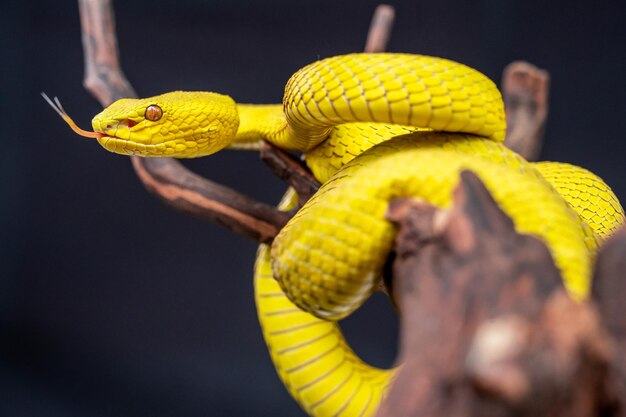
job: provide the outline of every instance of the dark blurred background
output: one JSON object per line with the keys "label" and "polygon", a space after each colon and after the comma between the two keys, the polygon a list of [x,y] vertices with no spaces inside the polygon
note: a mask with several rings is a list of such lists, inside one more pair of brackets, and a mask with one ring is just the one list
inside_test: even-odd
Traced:
{"label": "dark blurred background", "polygon": [[[217,226],[172,211],[143,190],[127,158],[105,152],[92,141],[75,136],[39,96],[40,90],[59,97],[71,116],[85,129],[100,106],[82,87],[83,65],[78,10],[74,1],[2,2],[0,18],[1,76],[0,219],[0,416],[293,416],[304,415],[283,388],[274,371],[259,330],[253,302],[252,269],[256,245]],[[543,158],[580,164],[603,176],[622,200],[626,199],[625,142],[626,138],[624,2],[558,2],[515,0],[479,0],[471,2],[441,1],[394,1],[398,14],[389,50],[443,56],[473,66],[499,82],[501,71],[511,60],[524,59],[550,71],[552,76],[551,107]],[[375,1],[280,1],[126,0],[116,2],[117,31],[124,71],[140,95],[149,96],[175,89],[219,91],[243,102],[279,102],[286,79],[298,68],[317,59],[362,49]],[[194,170],[270,203],[276,202],[285,187],[266,170],[253,153],[227,152],[187,163]],[[345,324],[348,339],[363,358],[380,366],[389,366],[396,352],[397,320],[384,297],[376,297]]]}

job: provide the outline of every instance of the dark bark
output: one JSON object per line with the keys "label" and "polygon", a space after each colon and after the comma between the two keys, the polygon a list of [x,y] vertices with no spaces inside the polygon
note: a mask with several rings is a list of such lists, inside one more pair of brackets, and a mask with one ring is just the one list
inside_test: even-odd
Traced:
{"label": "dark bark", "polygon": [[298,195],[298,209],[318,190],[321,184],[315,178],[303,161],[268,142],[264,142],[261,146],[260,151],[260,157],[277,176],[284,181],[296,191]]}
{"label": "dark bark", "polygon": [[183,212],[220,224],[237,233],[249,237],[262,243],[270,243],[276,235],[289,219],[289,215],[276,209],[275,207],[262,203],[224,186],[204,178],[188,170],[179,163],[166,158],[153,158],[149,159],[135,158],[133,163],[136,173],[148,190],[160,198],[167,204]]}

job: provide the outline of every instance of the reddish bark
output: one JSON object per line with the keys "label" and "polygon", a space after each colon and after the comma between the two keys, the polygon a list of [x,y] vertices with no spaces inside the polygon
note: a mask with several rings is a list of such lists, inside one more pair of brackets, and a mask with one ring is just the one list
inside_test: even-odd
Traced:
{"label": "reddish bark", "polygon": [[451,212],[443,212],[425,203],[399,199],[391,205],[388,216],[398,227],[394,268],[394,296],[401,313],[401,336],[398,363],[403,364],[377,416],[601,416],[618,415],[620,397],[615,374],[616,360],[613,343],[592,303],[576,303],[568,297],[562,285],[560,275],[545,245],[536,238],[516,233],[511,221],[500,209],[477,177],[469,172],[463,172]]}

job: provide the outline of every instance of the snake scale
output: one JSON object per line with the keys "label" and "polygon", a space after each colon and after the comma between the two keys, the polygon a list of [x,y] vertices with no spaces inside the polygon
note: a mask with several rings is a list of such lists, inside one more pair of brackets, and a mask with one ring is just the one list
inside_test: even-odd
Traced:
{"label": "snake scale", "polygon": [[[121,99],[92,119],[94,133],[79,130],[59,105],[54,106],[79,134],[96,138],[103,147],[119,154],[147,156],[201,157],[228,147],[245,148],[265,139],[286,150],[303,152],[306,163],[323,186],[294,216],[270,246],[260,246],[255,269],[255,292],[260,324],[278,373],[294,398],[312,416],[366,416],[375,413],[394,371],[377,369],[362,362],[347,345],[336,322],[358,308],[375,289],[395,232],[384,217],[389,201],[399,197],[415,197],[441,207],[448,207],[461,170],[470,169],[480,177],[502,209],[511,217],[518,232],[533,234],[546,243],[572,297],[584,298],[588,291],[596,246],[623,222],[624,212],[615,195],[599,177],[582,168],[555,162],[530,163],[502,145],[506,129],[502,99],[495,84],[476,70],[446,59],[418,55],[383,53],[373,54],[362,53],[326,58],[301,69],[288,81],[282,105],[237,105],[229,96],[205,92],[173,92],[145,99]],[[290,189],[279,206],[284,210],[294,207],[296,198]]]}

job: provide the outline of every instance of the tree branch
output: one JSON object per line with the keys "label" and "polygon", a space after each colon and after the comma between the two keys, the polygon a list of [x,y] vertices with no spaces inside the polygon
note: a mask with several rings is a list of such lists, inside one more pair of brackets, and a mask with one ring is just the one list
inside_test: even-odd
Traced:
{"label": "tree branch", "polygon": [[295,210],[296,211],[318,190],[321,185],[303,162],[287,152],[268,142],[262,142],[260,149],[260,157],[280,179],[284,181],[295,190],[298,195],[298,205]]}
{"label": "tree branch", "polygon": [[127,80],[120,67],[115,30],[115,25],[111,0],[79,0],[79,6],[81,22],[83,48],[85,53],[85,74],[83,83],[85,87],[104,107],[121,98],[128,97],[136,97],[135,91]]}
{"label": "tree branch", "polygon": [[371,21],[366,43],[364,48],[364,52],[384,52],[387,48],[387,44],[391,34],[395,18],[395,9],[391,5],[381,4],[376,8]]}
{"label": "tree branch", "polygon": [[[399,200],[391,204],[387,217],[399,227],[396,242],[397,255],[394,264],[394,297],[401,313],[400,350],[397,362],[402,365],[379,412],[378,417],[431,416],[569,416],[616,416],[625,398],[616,380],[612,342],[593,305],[572,301],[563,288],[561,277],[544,243],[533,237],[517,233],[511,220],[502,212],[479,179],[471,172],[463,172],[451,211],[443,211],[423,202]],[[625,259],[625,244],[619,254],[607,255],[614,259]],[[617,327],[623,330],[621,313]],[[624,280],[619,294],[624,294]]]}
{"label": "tree branch", "polygon": [[270,243],[283,226],[287,223],[290,217],[287,213],[281,212],[274,207],[257,201],[231,189],[193,173],[176,161],[168,158],[156,158],[147,160],[140,158],[133,158],[132,162],[138,176],[148,190],[160,198],[167,204],[185,213],[220,224],[241,235],[249,237],[262,243]]}
{"label": "tree branch", "polygon": [[[133,166],[139,178],[148,190],[159,197],[173,208],[206,219],[217,222],[238,233],[264,243],[270,242],[287,221],[289,216],[270,206],[259,202],[231,189],[198,176],[172,158],[147,158],[131,157]],[[105,107],[121,97],[138,97],[120,69],[111,0],[79,0],[83,44],[85,55],[85,74],[84,85],[98,100]]]}
{"label": "tree branch", "polygon": [[543,144],[543,138],[548,112],[548,101],[550,78],[548,72],[540,69],[529,63],[521,61],[517,61],[508,65],[503,72],[502,87],[502,93],[506,111],[507,129],[505,145],[530,161],[538,160]]}
{"label": "tree branch", "polygon": [[609,332],[614,337],[614,354],[612,366],[612,389],[613,395],[619,405],[622,415],[626,415],[626,315],[624,311],[624,303],[626,299],[626,281],[625,277],[626,265],[626,226],[622,226],[620,230],[600,248],[596,265],[592,290],[592,295],[598,306],[599,312]]}

